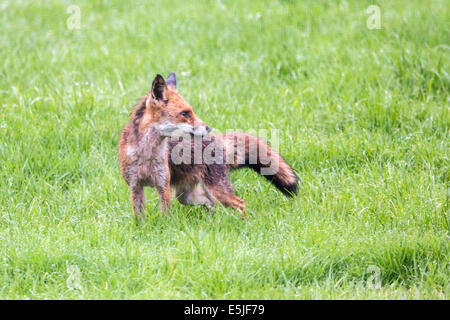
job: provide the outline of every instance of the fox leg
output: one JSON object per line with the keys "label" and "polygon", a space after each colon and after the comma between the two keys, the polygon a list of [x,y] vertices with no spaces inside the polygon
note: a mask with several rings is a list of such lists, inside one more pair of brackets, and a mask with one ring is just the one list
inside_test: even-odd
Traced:
{"label": "fox leg", "polygon": [[159,196],[160,204],[160,210],[163,216],[167,210],[168,217],[172,216],[171,215],[171,191],[169,186],[168,186],[164,188],[157,188]]}
{"label": "fox leg", "polygon": [[182,187],[176,188],[176,196],[179,202],[186,205],[204,205],[211,211],[213,211],[215,202],[210,200],[202,189],[200,185],[193,185],[195,186]]}
{"label": "fox leg", "polygon": [[231,207],[237,210],[241,213],[243,219],[247,220],[245,202],[243,199],[238,198],[235,194],[230,182],[226,180],[226,182],[223,181],[216,184],[207,184],[205,183],[204,187],[206,196],[216,199],[226,207]]}
{"label": "fox leg", "polygon": [[145,200],[146,202],[145,194],[143,188],[143,186],[139,185],[137,186],[129,188],[131,189],[131,198],[133,205],[133,209],[135,213],[136,219],[137,221],[142,223],[145,219],[145,215],[144,211],[145,207]]}
{"label": "fox leg", "polygon": [[167,162],[163,163],[165,164],[156,163],[153,169],[153,183],[158,193],[160,202],[160,212],[164,217],[166,210],[169,217],[171,216],[171,194],[170,181],[171,177]]}

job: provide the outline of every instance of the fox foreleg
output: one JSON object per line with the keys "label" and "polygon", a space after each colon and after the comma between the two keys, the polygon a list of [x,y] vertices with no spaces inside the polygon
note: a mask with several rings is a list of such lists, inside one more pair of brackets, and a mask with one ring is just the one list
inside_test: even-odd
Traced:
{"label": "fox foreleg", "polygon": [[145,200],[146,202],[145,194],[143,188],[143,186],[139,185],[137,186],[131,187],[131,198],[133,205],[133,210],[134,210],[137,222],[138,222],[142,223],[145,219],[145,215],[144,211],[145,207]]}
{"label": "fox foreleg", "polygon": [[171,214],[171,193],[170,186],[168,186],[164,188],[158,188],[157,187],[159,196],[160,204],[160,210],[163,216],[167,211],[167,213],[170,218]]}

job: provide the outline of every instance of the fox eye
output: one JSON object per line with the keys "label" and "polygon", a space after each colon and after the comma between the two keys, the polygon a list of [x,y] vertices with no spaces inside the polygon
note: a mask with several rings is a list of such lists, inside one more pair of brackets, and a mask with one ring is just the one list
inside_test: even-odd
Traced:
{"label": "fox eye", "polygon": [[186,118],[190,118],[190,113],[186,111],[184,111],[179,114]]}

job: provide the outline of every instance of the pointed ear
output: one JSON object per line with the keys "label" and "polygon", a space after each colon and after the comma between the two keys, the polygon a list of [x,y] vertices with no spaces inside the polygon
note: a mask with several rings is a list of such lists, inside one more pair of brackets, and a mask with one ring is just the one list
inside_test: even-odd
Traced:
{"label": "pointed ear", "polygon": [[176,90],[177,85],[176,78],[176,74],[173,72],[168,76],[167,81],[167,86],[171,88],[171,89],[175,89]]}
{"label": "pointed ear", "polygon": [[161,75],[158,74],[153,81],[152,85],[151,94],[151,95],[153,99],[158,101],[162,101],[166,100],[166,93],[167,87],[166,83],[164,79]]}

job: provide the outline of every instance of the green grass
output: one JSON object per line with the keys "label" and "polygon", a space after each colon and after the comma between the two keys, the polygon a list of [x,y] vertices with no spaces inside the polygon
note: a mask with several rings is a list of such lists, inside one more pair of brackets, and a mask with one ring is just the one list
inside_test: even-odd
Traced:
{"label": "green grass", "polygon": [[[368,1],[165,1],[127,3],[123,1],[5,1],[0,2],[0,297],[7,299],[151,298],[248,299],[450,299],[449,184],[449,135],[450,39],[448,29],[450,6],[449,1],[377,1],[381,14],[381,30],[371,30],[366,27]],[[172,219],[159,216],[156,191],[147,189],[147,222],[140,227],[135,223],[128,190],[119,172],[117,147],[120,132],[136,99],[145,93],[157,72],[166,76],[174,70],[178,75],[179,92],[190,102],[199,117],[216,129],[279,129],[281,153],[297,171],[301,182],[298,198],[288,199],[257,174],[245,170],[231,174],[238,196],[247,200],[249,220],[246,224],[235,211],[220,206],[213,218],[205,209],[182,206],[174,200]],[[68,7],[76,3],[81,9],[81,29],[67,29]],[[378,274],[382,286],[370,286]]]}

